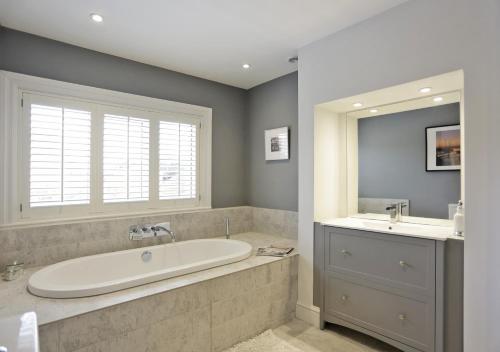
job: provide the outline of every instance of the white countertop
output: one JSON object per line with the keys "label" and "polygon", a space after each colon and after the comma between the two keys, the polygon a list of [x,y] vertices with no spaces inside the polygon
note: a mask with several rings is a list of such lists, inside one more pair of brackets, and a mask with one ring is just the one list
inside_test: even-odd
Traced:
{"label": "white countertop", "polygon": [[0,346],[7,348],[8,352],[39,352],[38,332],[37,319],[35,312],[28,312],[22,314],[1,318],[0,319]]}
{"label": "white countertop", "polygon": [[367,231],[404,236],[422,238],[443,241],[450,239],[464,240],[462,239],[465,237],[453,235],[453,228],[448,220],[437,220],[431,225],[419,223],[400,222],[393,224],[386,220],[379,220],[366,217],[357,217],[353,217],[329,219],[321,222],[322,225],[331,226]]}
{"label": "white countertop", "polygon": [[[21,278],[10,282],[0,281],[0,318],[29,311],[35,311],[38,317],[38,324],[41,325],[93,311],[129,301],[182,287],[247,269],[282,259],[277,257],[255,256],[254,254],[257,248],[273,244],[281,246],[297,247],[297,241],[266,234],[250,232],[234,235],[230,238],[248,242],[253,246],[253,255],[246,259],[238,262],[201,271],[119,291],[91,297],[66,299],[53,299],[37,297],[29,293],[26,288],[30,275],[43,267],[28,268]],[[295,249],[291,255],[295,255],[299,252]]]}

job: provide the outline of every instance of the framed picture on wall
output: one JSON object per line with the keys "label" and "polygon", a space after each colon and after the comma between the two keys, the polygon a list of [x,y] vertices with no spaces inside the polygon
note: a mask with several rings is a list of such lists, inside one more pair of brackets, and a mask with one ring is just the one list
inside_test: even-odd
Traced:
{"label": "framed picture on wall", "polygon": [[460,170],[461,166],[461,146],[460,125],[449,125],[447,126],[438,126],[426,128],[426,171],[453,171]]}
{"label": "framed picture on wall", "polygon": [[267,130],[265,130],[265,156],[266,160],[285,160],[289,159],[289,131],[288,127],[283,127]]}

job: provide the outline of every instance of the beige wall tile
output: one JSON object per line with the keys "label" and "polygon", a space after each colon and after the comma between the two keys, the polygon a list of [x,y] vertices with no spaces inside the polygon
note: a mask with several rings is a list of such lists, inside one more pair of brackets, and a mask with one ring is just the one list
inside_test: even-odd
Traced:
{"label": "beige wall tile", "polygon": [[274,209],[258,208],[252,208],[254,225],[254,231],[277,235],[292,239],[297,239],[298,235],[298,214],[297,212]]}
{"label": "beige wall tile", "polygon": [[23,261],[27,267],[52,264],[63,260],[82,256],[159,244],[168,242],[169,238],[165,237],[140,241],[129,241],[127,235],[129,226],[140,223],[151,224],[170,221],[178,240],[186,240],[221,236],[225,234],[224,218],[229,217],[230,221],[230,234],[254,231],[277,235],[293,239],[297,239],[297,213],[288,211],[258,208],[244,206],[240,207],[216,209],[198,212],[189,212],[171,215],[134,217],[125,219],[98,220],[67,224],[39,226],[0,230],[0,244],[3,251],[0,261],[0,268],[15,260]]}
{"label": "beige wall tile", "polygon": [[150,343],[150,331],[146,328],[142,328],[136,330],[128,331],[107,340],[101,340],[96,343],[74,351],[83,352],[127,352],[146,351],[148,350],[146,346]]}
{"label": "beige wall tile", "polygon": [[129,314],[130,306],[126,304],[116,306],[111,308],[89,313],[73,318],[67,319],[61,322],[60,331],[59,352],[67,352],[77,350],[82,348],[113,337],[135,329],[136,327],[136,316]]}
{"label": "beige wall tile", "polygon": [[200,309],[199,309],[191,313],[192,335],[189,340],[190,350],[194,352],[212,352],[212,337],[211,333],[212,321],[212,311],[210,305]]}
{"label": "beige wall tile", "polygon": [[179,240],[186,240],[200,238],[207,238],[225,235],[224,217],[230,217],[230,230],[232,234],[253,231],[253,216],[252,207],[241,207],[217,209],[198,212],[190,212],[172,215],[138,217],[123,219],[99,220],[57,225],[39,226],[0,230],[0,243],[4,253],[0,259],[0,268],[16,259],[25,262],[26,266],[36,266],[49,264],[71,258],[88,255],[165,243],[170,240],[166,237],[133,242],[128,240],[127,234],[129,226],[140,223],[151,224],[169,221]]}
{"label": "beige wall tile", "polygon": [[53,323],[44,325],[39,327],[39,340],[40,350],[44,352],[59,352],[59,323]]}

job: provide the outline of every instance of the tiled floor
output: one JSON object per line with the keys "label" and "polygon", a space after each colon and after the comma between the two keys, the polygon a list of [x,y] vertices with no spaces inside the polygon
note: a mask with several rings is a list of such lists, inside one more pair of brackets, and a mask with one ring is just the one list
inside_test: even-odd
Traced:
{"label": "tiled floor", "polygon": [[296,319],[273,330],[274,334],[300,350],[304,352],[400,352],[399,350],[382,342],[365,335],[355,332],[349,329],[329,324],[325,330],[320,330],[311,326],[306,323]]}

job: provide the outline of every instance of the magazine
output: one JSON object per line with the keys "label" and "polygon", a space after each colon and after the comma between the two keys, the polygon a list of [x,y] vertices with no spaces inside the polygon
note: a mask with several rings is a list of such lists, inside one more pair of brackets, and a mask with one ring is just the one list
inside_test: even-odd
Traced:
{"label": "magazine", "polygon": [[291,253],[294,249],[293,247],[280,247],[274,246],[270,245],[272,246],[262,248],[258,248],[256,255],[259,256],[268,256],[283,257]]}

